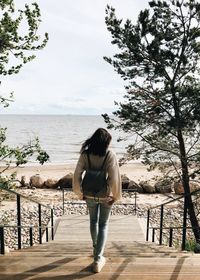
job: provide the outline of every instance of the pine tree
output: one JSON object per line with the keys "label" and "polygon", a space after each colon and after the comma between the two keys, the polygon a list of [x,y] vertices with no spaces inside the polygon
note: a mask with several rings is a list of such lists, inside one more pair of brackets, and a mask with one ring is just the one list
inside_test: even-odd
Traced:
{"label": "pine tree", "polygon": [[141,11],[135,24],[128,19],[124,24],[122,19],[117,19],[114,7],[107,6],[106,13],[106,25],[112,36],[112,43],[118,47],[119,51],[113,58],[104,57],[126,82],[126,93],[124,97],[124,102],[117,103],[118,108],[114,113],[115,118],[110,118],[107,114],[103,115],[109,127],[122,130],[130,134],[137,135],[135,142],[127,148],[127,159],[141,158],[143,162],[153,168],[162,162],[167,163],[175,167],[184,187],[185,195],[185,207],[187,207],[197,245],[195,250],[200,252],[200,229],[190,193],[190,180],[196,176],[199,172],[200,148],[200,62],[200,4],[195,0],[167,0],[165,1],[149,1],[149,8]]}

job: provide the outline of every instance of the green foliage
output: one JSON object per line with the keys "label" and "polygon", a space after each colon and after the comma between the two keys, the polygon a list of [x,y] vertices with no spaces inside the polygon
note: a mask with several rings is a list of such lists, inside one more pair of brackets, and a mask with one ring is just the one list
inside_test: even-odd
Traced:
{"label": "green foliage", "polygon": [[195,240],[191,239],[189,240],[187,240],[185,245],[185,249],[186,251],[190,251],[194,252],[196,245],[196,244]]}
{"label": "green foliage", "polygon": [[[41,16],[39,7],[37,3],[33,3],[30,5],[26,4],[23,10],[19,10],[15,9],[14,0],[0,0],[0,7],[1,11],[0,22],[0,75],[9,75],[16,74],[19,72],[23,65],[29,62],[35,58],[35,51],[43,49],[46,45],[48,41],[48,35],[46,32],[43,39],[37,34],[41,20]],[[8,106],[8,101],[13,101],[12,97],[6,98],[0,95],[0,101],[3,105]]]}
{"label": "green foliage", "polygon": [[199,162],[200,156],[200,106],[200,81],[199,77],[200,71],[200,4],[194,0],[176,1],[169,0],[165,1],[149,1],[150,8],[140,12],[137,22],[133,24],[129,19],[124,22],[116,16],[114,8],[107,6],[106,13],[106,21],[107,27],[112,36],[112,43],[118,47],[119,51],[113,58],[104,57],[126,82],[126,93],[124,97],[124,102],[117,104],[118,108],[114,113],[114,119],[105,114],[103,116],[109,128],[119,129],[133,136],[133,144],[128,146],[126,157],[121,160],[124,162],[131,159],[141,158],[145,164],[155,167],[161,162],[168,162],[172,165],[184,158],[188,164]]}
{"label": "green foliage", "polygon": [[[30,51],[39,50],[44,48],[48,40],[48,33],[44,34],[45,38],[41,40],[39,35],[37,35],[38,29],[41,22],[40,14],[40,10],[37,3],[33,3],[30,7],[26,3],[24,10],[20,10],[16,13],[14,6],[14,1],[1,1],[2,15],[0,21],[0,75],[6,75],[17,74],[23,65],[28,62],[35,58],[35,55],[31,54]],[[9,65],[9,61],[14,58],[18,58],[16,62],[21,61],[13,65]],[[27,30],[24,30],[25,26],[27,26]]]}
{"label": "green foliage", "polygon": [[6,141],[6,129],[1,128],[0,131],[0,162],[5,166],[1,168],[0,173],[0,186],[5,188],[10,186],[11,182],[15,181],[16,175],[15,173],[11,174],[11,176],[6,176],[4,175],[5,171],[11,168],[22,165],[26,164],[31,159],[36,158],[36,159],[40,164],[44,164],[45,162],[49,160],[49,156],[41,147],[39,141],[39,139],[37,138],[25,145],[21,147],[16,147],[12,148],[5,143]]}
{"label": "green foliage", "polygon": [[[33,3],[29,5],[26,4],[23,10],[17,10],[14,4],[14,0],[0,0],[0,7],[1,11],[0,22],[0,76],[7,75],[18,74],[23,65],[35,58],[34,52],[42,49],[46,46],[48,39],[48,35],[46,32],[42,40],[38,34],[39,26],[41,22],[41,16],[39,7],[37,3]],[[4,172],[9,168],[25,164],[34,157],[40,164],[44,164],[49,158],[48,154],[40,146],[38,138],[21,147],[11,147],[6,144],[6,128],[0,127],[0,162],[5,165],[0,172],[0,185],[3,187],[9,187],[11,182],[15,181],[15,176],[14,172],[11,176],[4,176]],[[9,97],[0,96],[0,103],[3,107],[7,107],[12,100],[13,102],[13,94],[11,93]]]}

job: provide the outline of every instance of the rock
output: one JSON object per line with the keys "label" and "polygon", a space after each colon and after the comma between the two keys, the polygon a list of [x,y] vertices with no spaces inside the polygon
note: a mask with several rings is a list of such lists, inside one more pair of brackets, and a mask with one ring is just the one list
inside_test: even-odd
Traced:
{"label": "rock", "polygon": [[121,175],[122,187],[122,189],[127,189],[129,185],[130,179],[125,175]]}
{"label": "rock", "polygon": [[183,186],[181,182],[174,182],[174,190],[175,194],[179,195],[184,194],[184,190]]}
{"label": "rock", "polygon": [[144,193],[144,191],[142,187],[135,182],[131,180],[130,181],[128,185],[128,189],[133,189],[137,192],[140,193]]}
{"label": "rock", "polygon": [[47,188],[57,188],[57,184],[56,186],[57,183],[57,180],[53,179],[48,179],[44,182],[44,186]]}
{"label": "rock", "polygon": [[155,187],[156,186],[153,186],[149,183],[146,181],[142,181],[138,184],[141,186],[145,193],[155,193],[156,192]]}
{"label": "rock", "polygon": [[74,174],[70,173],[60,179],[56,184],[55,186],[58,187],[62,188],[60,189],[65,188],[72,188],[72,185],[73,175]]}
{"label": "rock", "polygon": [[[182,182],[174,182],[174,190],[175,194],[182,195],[180,194],[184,194],[184,188]],[[199,184],[195,182],[190,182],[190,191],[192,192],[196,190],[200,189],[200,184]]]}
{"label": "rock", "polygon": [[199,184],[196,182],[190,182],[190,191],[192,192],[197,190],[200,189],[200,184]]}
{"label": "rock", "polygon": [[24,188],[29,187],[29,185],[26,181],[26,177],[25,176],[21,176],[20,186]]}
{"label": "rock", "polygon": [[172,184],[170,180],[164,179],[165,180],[161,180],[155,183],[154,187],[155,187],[156,192],[161,193],[171,193],[172,191]]}
{"label": "rock", "polygon": [[30,177],[30,186],[33,187],[38,188],[42,188],[44,185],[44,180],[38,175],[34,175]]}
{"label": "rock", "polygon": [[26,177],[25,176],[21,176],[21,180],[20,183],[21,181],[21,186],[24,187],[25,187],[26,183]]}

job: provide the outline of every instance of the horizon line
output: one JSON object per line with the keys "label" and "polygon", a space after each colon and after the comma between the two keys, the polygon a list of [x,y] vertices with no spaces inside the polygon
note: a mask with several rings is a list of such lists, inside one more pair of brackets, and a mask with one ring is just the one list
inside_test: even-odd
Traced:
{"label": "horizon line", "polygon": [[55,115],[68,116],[102,116],[102,114],[103,114],[105,113],[99,114],[73,114],[69,113],[65,114],[61,113],[34,113],[36,114],[32,113],[0,113],[0,115],[53,115],[51,116]]}

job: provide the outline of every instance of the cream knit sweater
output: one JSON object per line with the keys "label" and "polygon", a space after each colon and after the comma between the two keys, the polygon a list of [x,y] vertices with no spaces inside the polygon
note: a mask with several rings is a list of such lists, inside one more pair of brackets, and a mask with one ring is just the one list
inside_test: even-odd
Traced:
{"label": "cream knit sweater", "polygon": [[[111,150],[110,149],[104,165],[104,169],[107,171],[108,177],[108,188],[110,191],[110,195],[113,197],[115,201],[121,199],[122,195],[121,179],[119,171],[119,167],[115,153]],[[81,154],[77,163],[74,174],[73,181],[73,191],[78,195],[81,200],[83,196],[81,189],[82,175],[85,170],[87,170],[88,166],[88,162],[87,155],[85,154]],[[90,154],[91,167],[95,169],[100,169],[103,163],[104,157],[101,157],[97,155]]]}

